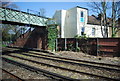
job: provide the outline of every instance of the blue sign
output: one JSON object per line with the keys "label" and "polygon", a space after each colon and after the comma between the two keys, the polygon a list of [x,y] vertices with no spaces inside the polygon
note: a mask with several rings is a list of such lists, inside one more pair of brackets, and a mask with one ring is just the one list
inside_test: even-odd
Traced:
{"label": "blue sign", "polygon": [[84,22],[84,18],[80,18],[80,22]]}

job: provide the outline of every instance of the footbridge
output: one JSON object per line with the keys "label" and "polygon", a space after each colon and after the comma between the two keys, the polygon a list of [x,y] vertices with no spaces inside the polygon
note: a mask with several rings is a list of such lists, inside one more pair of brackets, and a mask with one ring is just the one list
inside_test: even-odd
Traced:
{"label": "footbridge", "polygon": [[4,25],[4,23],[7,24],[23,25],[36,26],[34,27],[39,26],[45,26],[45,22],[49,19],[48,18],[33,14],[26,12],[21,11],[8,8],[0,7],[0,22],[1,20]]}

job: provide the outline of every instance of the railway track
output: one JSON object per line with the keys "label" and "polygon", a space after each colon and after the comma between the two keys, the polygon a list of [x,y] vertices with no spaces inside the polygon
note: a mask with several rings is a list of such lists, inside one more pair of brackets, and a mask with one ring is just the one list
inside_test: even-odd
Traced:
{"label": "railway track", "polygon": [[[47,53],[37,52],[36,54],[36,51],[32,50],[34,51],[32,51],[28,49],[26,53],[26,49],[25,51],[23,50],[22,49],[22,54],[25,54],[23,55],[28,54],[26,55],[36,57],[39,56],[40,58],[44,58],[45,56],[45,58],[59,61],[62,61],[72,63],[81,64],[88,65],[89,67],[89,65],[94,67],[95,65],[95,67],[98,66],[97,68],[100,67],[106,69],[120,71],[120,65],[112,64],[101,63],[89,61],[75,59],[62,57],[57,56],[49,54],[50,53],[45,54]],[[13,51],[10,53],[15,53]],[[16,53],[16,48],[14,48],[15,50]],[[19,51],[18,49],[17,51]],[[21,53],[21,52],[20,51],[20,53]],[[33,55],[34,55],[35,56],[33,56]],[[47,58],[47,57],[48,57],[49,58]]]}
{"label": "railway track", "polygon": [[[52,72],[54,71],[50,72],[48,69],[48,71],[43,69],[44,68],[40,69],[41,68],[39,65],[40,68],[36,68],[36,66],[34,67],[35,66],[30,66],[30,65],[19,62],[15,61],[16,60],[11,60],[7,58],[5,58],[3,57],[4,60],[11,63],[15,64],[19,66],[21,66],[27,69],[34,70],[32,71],[37,71],[38,73],[38,71],[50,74],[51,75],[57,77],[61,79],[68,80],[77,80],[75,81],[80,80],[82,79],[80,79],[76,78],[78,79],[68,77],[64,75],[64,76],[60,74],[56,73]],[[94,76],[95,78],[92,79],[95,79],[106,80],[113,81],[117,81],[117,79],[110,78],[101,76],[95,75],[84,73],[79,72],[77,71],[64,68],[60,67],[62,68],[55,66],[49,65],[42,63],[42,65],[46,65],[50,67],[59,68],[60,69],[74,72],[79,73],[83,75],[84,74],[88,75],[92,77]],[[38,63],[40,64],[40,62],[37,62],[33,61],[31,62]],[[31,61],[30,59],[29,61]],[[65,72],[67,71],[65,71],[63,71]],[[28,63],[28,62],[27,61],[27,63]],[[67,73],[68,73],[69,72],[67,72]],[[74,74],[74,73],[73,72],[73,74]],[[98,78],[96,78],[96,77],[97,77]],[[118,79],[118,81],[119,81],[119,80]]]}
{"label": "railway track", "polygon": [[[4,69],[2,69],[2,74],[4,74],[7,78],[8,76],[10,80],[11,79],[18,81],[24,81],[24,80],[17,76],[9,72]],[[6,78],[2,79],[4,81],[5,79]]]}
{"label": "railway track", "polygon": [[[91,68],[92,66],[92,70],[94,70],[93,68],[99,69],[100,70],[105,69],[106,72],[107,69],[113,71],[120,71],[119,68],[119,67],[118,65],[116,69],[116,65],[114,68],[109,68],[112,66],[108,67],[102,67],[98,65],[97,66],[93,65],[89,65],[88,63],[90,62],[87,62],[84,64],[77,61],[81,61],[79,60],[72,59],[72,60],[68,58],[54,56],[52,55],[43,54],[30,52],[29,51],[27,52],[17,53],[15,54],[11,53],[8,55],[2,58],[6,59],[10,59],[8,60],[14,59],[14,61],[26,64],[30,62],[32,64],[43,68],[44,70],[46,66],[47,67],[48,67],[52,69],[51,74],[53,71],[57,71],[56,69],[62,70],[61,71],[61,73],[63,69],[64,70],[63,73],[66,73],[66,74],[65,76],[63,77],[67,77],[71,76],[69,75],[67,75],[68,74],[72,73],[70,74],[72,75],[73,74],[77,74],[76,76],[74,77],[72,76],[69,78],[74,79],[76,79],[76,78],[75,78],[77,75],[77,78],[77,79],[79,79],[81,78],[78,78],[79,77],[83,75],[86,75],[90,77],[94,77],[95,80],[97,78],[101,79],[112,80],[116,80],[119,78],[115,79],[114,77],[109,77],[105,76],[97,75],[93,73],[94,74],[89,73],[89,72],[87,73],[83,71],[81,73],[81,69],[76,70],[78,69],[76,67],[81,67],[82,65],[82,69],[84,65],[84,68]],[[42,62],[37,60],[39,59],[43,60]],[[75,66],[75,67],[72,67],[75,69],[71,69],[72,66]],[[66,67],[67,66],[71,66],[70,68]],[[58,72],[60,76],[61,75],[62,74]],[[106,66],[108,65],[103,64]],[[24,60],[23,62],[21,61]],[[46,62],[43,62],[44,61]],[[25,62],[27,63],[24,63]],[[62,75],[63,76],[64,74]]]}
{"label": "railway track", "polygon": [[[75,63],[75,64],[84,64],[85,65],[85,64],[89,66],[97,67],[97,68],[100,67],[100,68],[109,69],[109,70],[116,70],[116,71],[120,71],[120,65],[106,64],[105,63],[98,63],[98,62],[85,61],[85,60],[70,59],[72,58],[58,57],[58,56],[54,56],[54,55],[48,55],[48,54],[40,54],[40,53],[29,52],[24,54],[24,55],[26,54],[30,54],[28,56],[31,56],[34,55],[34,58],[35,56],[39,56],[40,58],[43,58],[46,57],[47,59],[52,59],[52,60],[59,60],[59,61],[70,62],[70,63]],[[97,66],[98,66],[98,67]]]}
{"label": "railway track", "polygon": [[[44,50],[37,50],[37,49],[32,49],[32,48],[21,48],[21,47],[7,47],[8,49],[7,50],[10,50],[9,53],[12,50],[12,53],[15,50],[17,52],[18,51],[18,52],[26,52],[26,51],[30,53],[34,53],[34,54],[41,54],[41,53],[44,53],[45,55],[51,56],[51,57],[61,58],[61,59],[73,60],[73,61],[86,62],[87,63],[99,64],[99,65],[107,65],[112,67],[119,67],[120,68],[120,65],[117,65],[117,64],[99,63],[99,62],[93,62],[93,61],[78,60],[79,59],[65,58],[65,57],[59,57],[59,56],[55,56],[55,54],[47,51],[44,51]],[[5,49],[6,49],[6,48]],[[31,51],[31,52],[30,51]],[[34,52],[35,52],[35,53]],[[37,53],[36,53],[37,52]]]}
{"label": "railway track", "polygon": [[[90,75],[97,77],[99,77],[107,79],[112,80],[112,78],[109,78],[101,76],[96,75],[96,76],[91,74],[85,73],[84,73],[77,71],[69,69],[68,69],[61,67],[51,65],[39,62],[38,62],[31,60],[25,59],[18,57],[17,58],[24,60],[31,62],[33,62],[37,64],[48,65],[46,66],[52,67],[59,68],[63,70],[66,70],[79,73]],[[14,57],[15,57],[15,56],[14,55]],[[13,58],[12,57],[12,59],[13,59]],[[15,58],[14,59],[15,61]],[[17,60],[18,60],[19,59],[17,59]],[[24,63],[24,62],[23,61],[23,63]],[[26,62],[26,64],[27,64],[27,63]]]}
{"label": "railway track", "polygon": [[[9,63],[12,61],[8,62],[3,60],[3,63],[2,68],[11,73],[14,75],[15,75],[26,81],[31,80],[48,80],[52,81],[50,80],[54,81],[58,81],[60,78],[50,75],[41,71],[41,73],[39,70],[39,72],[32,69],[25,68],[25,67],[21,65],[17,65],[13,63]],[[6,79],[12,79],[7,77],[9,76],[7,76],[7,75],[3,73],[3,78]]]}
{"label": "railway track", "polygon": [[2,57],[3,60],[9,63],[11,63],[21,67],[24,67],[26,69],[37,72],[42,72],[47,74],[51,76],[48,77],[51,77],[55,79],[55,76],[59,81],[59,79],[61,80],[70,81],[74,81],[72,80],[80,81],[77,79],[75,79],[64,76],[54,73],[47,71],[43,69],[37,68],[26,64],[22,63],[12,60],[11,60],[7,58]]}

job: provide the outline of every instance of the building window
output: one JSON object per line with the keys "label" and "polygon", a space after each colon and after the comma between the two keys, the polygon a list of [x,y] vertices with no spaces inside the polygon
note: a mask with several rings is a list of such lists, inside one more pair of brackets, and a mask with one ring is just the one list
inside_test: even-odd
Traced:
{"label": "building window", "polygon": [[95,28],[92,28],[92,35],[95,36]]}
{"label": "building window", "polygon": [[84,35],[85,28],[83,26],[81,29],[81,35]]}
{"label": "building window", "polygon": [[81,13],[81,17],[84,17],[83,12],[82,10]]}
{"label": "building window", "polygon": [[80,16],[80,22],[84,22],[84,15],[83,11],[81,11]]}

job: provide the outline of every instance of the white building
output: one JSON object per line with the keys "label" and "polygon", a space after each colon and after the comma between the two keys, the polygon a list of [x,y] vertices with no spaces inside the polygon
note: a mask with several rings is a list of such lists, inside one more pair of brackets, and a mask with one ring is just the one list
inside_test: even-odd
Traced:
{"label": "white building", "polygon": [[[86,34],[86,36],[91,37],[102,37],[101,30],[101,26],[99,25],[93,25],[93,23],[97,21],[96,20],[94,21],[94,16],[92,17],[88,16],[88,9],[79,7],[79,6],[66,10],[62,10],[56,11],[53,17],[59,26],[60,26],[59,35],[60,38],[72,38],[76,36],[76,35],[80,36],[84,34]],[[88,21],[88,17],[92,19],[93,21],[93,22],[91,25]]]}

